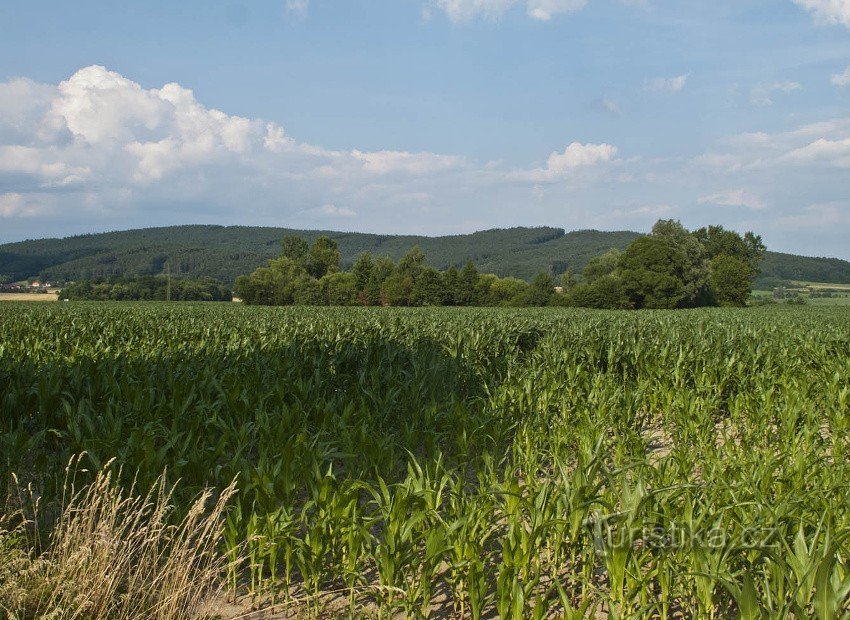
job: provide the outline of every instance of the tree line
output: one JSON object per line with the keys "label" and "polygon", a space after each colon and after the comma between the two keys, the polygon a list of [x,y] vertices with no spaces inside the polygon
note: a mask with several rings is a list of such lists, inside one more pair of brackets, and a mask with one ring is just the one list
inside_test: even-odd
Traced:
{"label": "tree line", "polygon": [[341,269],[341,256],[337,242],[325,236],[317,238],[312,246],[299,236],[288,236],[282,239],[280,256],[247,276],[236,278],[235,294],[246,303],[256,305],[468,306],[564,306],[629,309],[652,308],[682,308],[719,305],[745,306],[765,250],[760,237],[749,232],[742,236],[721,226],[712,226],[689,232],[676,220],[659,220],[648,236],[638,238],[622,252],[614,249],[591,260],[578,276],[568,269],[557,283],[551,274],[542,271],[529,283],[519,279],[480,273],[472,261],[459,269],[453,267],[440,271],[429,265],[423,252],[416,246],[397,262],[387,257],[374,257],[368,253],[361,254],[348,271]]}
{"label": "tree line", "polygon": [[135,278],[122,278],[109,281],[83,281],[67,285],[59,292],[59,299],[75,301],[232,301],[232,292],[230,288],[211,278],[194,279],[174,278],[170,279],[164,276],[143,276]]}

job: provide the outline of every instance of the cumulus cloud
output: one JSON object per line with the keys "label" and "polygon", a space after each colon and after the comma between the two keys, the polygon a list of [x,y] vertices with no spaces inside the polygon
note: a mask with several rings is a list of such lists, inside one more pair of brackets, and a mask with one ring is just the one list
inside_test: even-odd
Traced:
{"label": "cumulus cloud", "polygon": [[842,24],[850,29],[850,0],[792,0],[798,5],[812,13],[817,21],[827,24]]}
{"label": "cumulus cloud", "polygon": [[686,84],[690,74],[682,74],[682,75],[671,77],[658,77],[645,80],[644,85],[645,90],[660,92],[679,92],[683,90]]}
{"label": "cumulus cloud", "polygon": [[570,178],[580,171],[592,168],[615,161],[618,151],[617,147],[607,144],[584,144],[577,142],[573,142],[562,152],[555,151],[550,154],[545,167],[513,173],[512,178],[531,181],[538,183],[546,181],[551,182]]}
{"label": "cumulus cloud", "polygon": [[[756,132],[731,136],[697,159],[622,157],[617,147],[604,141],[575,142],[568,138],[536,167],[498,161],[479,162],[454,154],[394,150],[332,149],[297,139],[275,122],[232,115],[204,106],[186,86],[170,84],[150,89],[100,66],[82,68],[60,84],[40,84],[20,78],[0,84],[0,240],[175,223],[233,223],[315,227],[356,217],[357,229],[384,232],[436,233],[541,222],[577,228],[590,226],[647,228],[672,205],[693,203],[695,196],[703,196],[698,225],[717,222],[734,228],[738,211],[728,206],[756,209],[769,202],[772,218],[763,227],[799,211],[800,196],[814,195],[840,212],[847,207],[840,201],[850,165],[850,117],[825,120],[776,133]],[[850,231],[840,221],[823,234],[833,234],[838,253]],[[718,192],[717,187],[748,188]]]}
{"label": "cumulus cloud", "polygon": [[831,83],[836,86],[843,87],[850,86],[850,65],[841,73],[832,75],[831,79]]}
{"label": "cumulus cloud", "polygon": [[761,210],[767,208],[762,199],[744,189],[737,189],[715,193],[702,197],[697,201],[702,205],[714,205],[730,207],[741,207],[756,210]]}
{"label": "cumulus cloud", "polygon": [[777,81],[770,83],[762,83],[758,84],[751,90],[750,97],[751,104],[755,106],[761,107],[773,105],[774,102],[772,98],[774,93],[790,94],[794,92],[802,89],[802,85],[795,81]]}
{"label": "cumulus cloud", "polygon": [[57,85],[43,85],[25,79],[0,83],[0,189],[3,219],[12,220],[53,212],[75,222],[110,221],[112,226],[129,225],[128,216],[145,223],[171,218],[187,221],[233,219],[252,222],[291,223],[319,218],[372,217],[372,222],[439,203],[467,204],[471,195],[497,195],[500,187],[526,184],[529,189],[538,182],[578,181],[577,171],[591,169],[614,159],[618,150],[611,145],[574,143],[550,156],[545,168],[512,169],[499,162],[478,164],[458,155],[396,150],[335,150],[293,139],[278,123],[232,115],[202,105],[189,88],[173,83],[150,89],[100,65],[83,68]]}

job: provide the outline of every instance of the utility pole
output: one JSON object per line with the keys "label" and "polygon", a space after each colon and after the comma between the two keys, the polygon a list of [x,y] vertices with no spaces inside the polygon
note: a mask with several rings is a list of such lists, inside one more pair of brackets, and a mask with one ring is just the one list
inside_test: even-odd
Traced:
{"label": "utility pole", "polygon": [[166,269],[167,285],[167,301],[171,302],[171,292],[170,261],[166,261],[165,265]]}

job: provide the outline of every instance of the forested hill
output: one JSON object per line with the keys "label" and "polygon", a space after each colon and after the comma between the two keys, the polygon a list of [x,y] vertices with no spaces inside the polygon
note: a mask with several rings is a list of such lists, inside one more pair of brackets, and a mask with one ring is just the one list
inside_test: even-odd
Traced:
{"label": "forested hill", "polygon": [[[360,253],[369,252],[398,259],[416,244],[425,252],[430,264],[440,269],[473,260],[480,271],[529,279],[542,270],[558,275],[570,267],[578,273],[589,259],[613,247],[623,249],[640,234],[632,232],[575,231],[567,233],[562,229],[549,227],[498,229],[463,235],[432,237],[296,230],[283,228],[191,225],[135,230],[78,236],[61,239],[44,239],[0,245],[0,278],[16,280],[35,277],[51,280],[77,280],[162,273],[168,260],[173,274],[196,278],[209,276],[231,284],[238,275],[246,274],[279,254],[281,237],[297,233],[311,243],[319,235],[328,235],[338,242],[344,264],[349,265]],[[837,259],[811,258],[769,252],[764,262],[762,276],[823,282],[850,283],[850,262]]]}

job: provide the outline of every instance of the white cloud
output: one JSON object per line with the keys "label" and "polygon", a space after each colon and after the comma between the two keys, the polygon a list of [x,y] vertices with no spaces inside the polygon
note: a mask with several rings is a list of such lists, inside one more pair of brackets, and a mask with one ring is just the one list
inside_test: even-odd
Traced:
{"label": "white cloud", "polygon": [[693,160],[698,168],[731,174],[747,172],[786,169],[790,167],[815,166],[820,170],[831,168],[847,168],[850,164],[850,118],[838,118],[800,126],[791,130],[772,134],[763,132],[741,134],[724,138],[721,143],[730,148],[725,152],[714,152],[703,154]]}
{"label": "white cloud", "polygon": [[584,144],[577,142],[573,142],[562,152],[556,151],[550,154],[545,167],[526,171],[521,171],[510,174],[508,178],[535,182],[556,181],[569,178],[582,169],[589,169],[601,165],[614,162],[618,151],[617,147],[607,144]]}
{"label": "white cloud", "polygon": [[841,87],[850,86],[850,65],[842,72],[844,73],[834,74],[831,78],[831,82],[833,85]]}
{"label": "white cloud", "polygon": [[[489,19],[497,19],[510,9],[515,6],[524,4],[527,16],[540,21],[548,21],[557,15],[568,14],[580,11],[587,5],[589,0],[431,0],[431,5],[443,11],[453,23],[465,22],[478,17]],[[647,7],[647,0],[621,0],[622,5],[642,7]],[[430,8],[427,4],[423,12],[426,19],[430,18]]]}
{"label": "white cloud", "polygon": [[4,192],[3,215],[6,220],[52,211],[78,223],[108,217],[113,227],[130,225],[129,217],[146,223],[172,217],[179,221],[197,221],[199,213],[211,220],[249,217],[253,222],[296,223],[300,218],[361,216],[365,221],[387,221],[397,209],[400,213],[424,207],[448,210],[450,204],[468,204],[471,197],[487,202],[503,188],[525,185],[528,192],[535,183],[568,180],[575,185],[594,182],[597,178],[576,173],[613,160],[618,150],[607,144],[571,144],[562,152],[551,153],[545,168],[512,169],[497,160],[479,164],[457,155],[397,150],[333,150],[294,139],[277,123],[231,115],[205,106],[196,99],[192,91],[176,83],[150,89],[99,65],[83,68],[58,85],[42,85],[23,79],[0,84],[0,193]]}
{"label": "white cloud", "polygon": [[827,24],[842,24],[850,29],[850,0],[793,0],[796,4],[813,13],[817,21]]}
{"label": "white cloud", "polygon": [[683,90],[686,84],[690,74],[684,74],[674,77],[658,77],[645,80],[644,85],[645,90],[660,92],[679,92]]}
{"label": "white cloud", "polygon": [[587,0],[528,0],[527,5],[527,11],[528,15],[535,19],[543,21],[549,21],[554,15],[571,13],[581,10],[587,4]]}
{"label": "white cloud", "polygon": [[284,8],[285,14],[297,17],[304,17],[308,13],[310,2],[310,0],[286,0]]}
{"label": "white cloud", "polygon": [[616,116],[620,116],[622,113],[617,103],[608,97],[604,97],[598,101],[598,105],[599,109],[612,115]]}
{"label": "white cloud", "polygon": [[10,193],[0,194],[0,218],[30,218],[44,214],[45,210],[39,203],[30,197],[25,196],[19,193]]}
{"label": "white cloud", "polygon": [[808,164],[819,163],[841,168],[850,168],[850,138],[834,140],[821,138],[817,140],[786,153],[783,157],[784,161],[799,164]]}
{"label": "white cloud", "polygon": [[699,198],[698,202],[702,205],[714,205],[730,207],[741,207],[756,210],[761,210],[767,207],[761,198],[743,189],[732,190],[720,192]]}
{"label": "white cloud", "polygon": [[787,95],[802,89],[802,85],[795,81],[777,81],[772,83],[762,83],[758,84],[751,90],[750,97],[750,101],[752,105],[761,107],[773,105],[774,102],[772,98],[773,93],[779,92]]}
{"label": "white cloud", "polygon": [[[0,240],[177,223],[231,223],[305,227],[354,217],[359,229],[380,232],[445,233],[484,227],[545,223],[575,228],[640,226],[668,212],[666,206],[692,202],[694,195],[706,198],[695,225],[713,223],[767,230],[779,218],[797,214],[806,194],[845,210],[841,201],[850,160],[850,117],[825,120],[777,133],[756,132],[730,137],[696,160],[668,157],[662,159],[620,158],[617,147],[603,141],[565,142],[535,167],[492,159],[479,162],[454,154],[394,150],[333,149],[295,139],[275,122],[237,116],[203,106],[189,89],[175,83],[148,89],[117,73],[96,66],[84,68],[59,84],[47,85],[19,79],[0,84]],[[757,207],[759,198],[769,196],[771,219],[762,225],[740,224],[738,210],[727,205]],[[840,224],[824,230],[840,253],[850,229]],[[717,192],[717,187],[748,188],[744,191]],[[791,235],[785,249],[800,249]],[[687,218],[695,214],[675,209]]]}
{"label": "white cloud", "polygon": [[320,213],[327,216],[336,217],[353,217],[357,215],[355,211],[349,208],[343,207],[338,207],[332,204],[326,204],[319,209]]}
{"label": "white cloud", "polygon": [[795,213],[781,217],[775,223],[776,228],[798,234],[801,230],[818,232],[827,229],[841,229],[850,225],[850,206],[846,203],[827,203],[810,205]]}
{"label": "white cloud", "polygon": [[516,4],[517,0],[434,0],[434,4],[440,9],[444,11],[451,21],[456,23],[470,20],[476,17],[482,16],[486,18],[497,18],[514,5]]}
{"label": "white cloud", "polygon": [[463,159],[455,156],[440,155],[432,153],[414,153],[394,151],[364,152],[354,150],[351,156],[362,163],[364,171],[375,174],[387,174],[395,172],[404,172],[412,174],[428,174],[458,167],[463,164]]}

